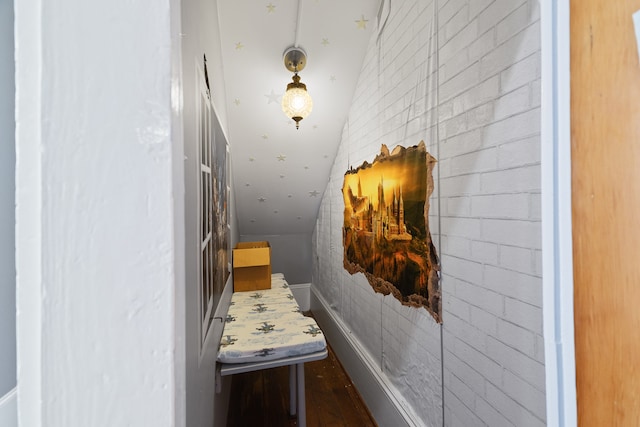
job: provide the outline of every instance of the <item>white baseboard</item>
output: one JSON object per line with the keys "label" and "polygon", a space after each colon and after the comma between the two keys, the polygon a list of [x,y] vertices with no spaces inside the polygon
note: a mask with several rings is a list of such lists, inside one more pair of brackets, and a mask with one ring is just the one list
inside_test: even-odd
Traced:
{"label": "white baseboard", "polygon": [[17,402],[17,389],[15,388],[9,392],[5,395],[0,397],[0,426],[7,427],[18,427]]}
{"label": "white baseboard", "polygon": [[310,293],[311,283],[303,283],[301,284],[294,284],[288,285],[293,294],[296,301],[300,307],[301,311],[305,312],[310,310]]}
{"label": "white baseboard", "polygon": [[403,399],[376,365],[373,359],[362,345],[350,332],[342,320],[337,317],[324,298],[311,287],[311,310],[332,348],[354,384],[377,423],[381,427],[423,426],[424,424],[413,412],[401,403]]}

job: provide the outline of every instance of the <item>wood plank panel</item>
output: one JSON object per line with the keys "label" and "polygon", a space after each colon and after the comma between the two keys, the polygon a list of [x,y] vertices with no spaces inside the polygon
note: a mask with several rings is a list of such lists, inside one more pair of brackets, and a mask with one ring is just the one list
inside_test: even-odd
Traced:
{"label": "wood plank panel", "polygon": [[631,14],[640,8],[640,0],[571,0],[571,113],[573,241],[574,253],[574,294],[578,421],[580,426],[640,426],[640,69]]}

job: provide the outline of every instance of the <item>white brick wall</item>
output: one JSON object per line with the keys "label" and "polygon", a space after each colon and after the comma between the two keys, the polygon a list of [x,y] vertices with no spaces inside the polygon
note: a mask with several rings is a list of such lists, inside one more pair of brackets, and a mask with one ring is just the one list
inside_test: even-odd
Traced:
{"label": "white brick wall", "polygon": [[[537,0],[398,0],[391,2],[391,13],[379,42],[371,41],[320,211],[314,236],[315,254],[314,284],[369,352],[399,391],[401,400],[411,407],[425,425],[470,426],[536,426],[545,424],[544,370],[541,298],[540,159],[540,73],[539,6]],[[343,269],[342,224],[344,207],[341,190],[344,171],[374,158],[383,143],[390,147],[415,145],[422,139],[438,161],[437,184],[431,204],[431,228],[442,262],[443,326],[437,325],[425,310],[403,307],[397,300],[374,293],[362,275],[351,275]],[[433,9],[437,10],[437,30]]]}

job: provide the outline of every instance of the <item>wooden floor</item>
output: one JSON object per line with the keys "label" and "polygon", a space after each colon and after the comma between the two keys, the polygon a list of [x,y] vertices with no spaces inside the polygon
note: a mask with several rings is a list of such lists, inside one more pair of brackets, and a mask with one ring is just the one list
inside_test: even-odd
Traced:
{"label": "wooden floor", "polygon": [[[364,427],[377,425],[369,413],[360,396],[329,346],[329,354],[327,359],[305,363],[305,381],[307,420],[307,427],[355,426]],[[276,427],[283,426],[288,427],[297,425],[296,419],[290,419],[288,412],[289,405],[288,366],[265,370],[233,375],[227,427]]]}

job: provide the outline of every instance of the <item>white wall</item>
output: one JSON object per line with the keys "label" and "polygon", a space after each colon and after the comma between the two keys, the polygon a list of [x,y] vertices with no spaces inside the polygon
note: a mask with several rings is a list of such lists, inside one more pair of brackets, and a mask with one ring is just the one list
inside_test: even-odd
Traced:
{"label": "white wall", "polygon": [[[221,321],[214,321],[210,333],[201,350],[199,318],[199,295],[200,248],[198,213],[198,202],[200,195],[198,191],[199,167],[197,152],[197,140],[198,136],[196,102],[199,91],[196,66],[202,70],[204,54],[207,58],[208,73],[215,112],[226,133],[226,106],[220,44],[217,1],[183,0],[181,9],[182,33],[182,92],[184,143],[185,199],[185,257],[186,277],[185,300],[185,331],[186,413],[188,426],[225,426],[231,378],[223,378],[222,393],[215,394],[215,360],[223,325]],[[231,275],[215,316],[225,318],[232,289]],[[238,242],[237,227],[235,220],[235,205],[232,199],[229,205],[232,230],[231,244]]]}
{"label": "white wall", "polygon": [[[22,425],[176,425],[204,426],[225,425],[229,383],[223,384],[223,393],[214,396],[215,354],[222,327],[216,323],[201,353],[199,341],[197,259],[193,250],[196,207],[194,173],[195,67],[207,53],[214,105],[225,105],[215,2],[169,0],[164,3],[96,2],[26,0],[17,9],[18,81],[18,234],[19,316],[18,327],[20,420]],[[238,240],[237,228],[232,220],[232,244]],[[222,124],[226,122],[225,110],[216,109]],[[230,200],[231,218],[235,216],[234,202]]]}
{"label": "white wall", "polygon": [[11,426],[16,409],[15,399],[3,400],[16,386],[16,317],[15,294],[16,290],[15,253],[15,182],[14,98],[15,94],[14,73],[13,0],[0,0],[0,196],[0,425]]}
{"label": "white wall", "polygon": [[16,105],[17,180],[16,245],[18,284],[18,404],[21,426],[44,426],[185,425],[176,401],[175,346],[181,331],[175,331],[176,290],[183,286],[179,257],[173,242],[181,239],[174,201],[180,198],[179,177],[175,176],[174,162],[182,162],[182,156],[175,158],[172,143],[172,70],[171,66],[172,18],[177,2],[108,0],[88,3],[82,0],[25,0],[16,3],[17,94]]}
{"label": "white wall", "polygon": [[[539,5],[537,0],[438,0],[435,20],[433,2],[403,0],[390,2],[390,12],[380,39],[371,43],[316,226],[313,285],[366,348],[400,394],[400,402],[406,402],[425,425],[453,425],[545,425],[545,382],[541,300],[540,164],[540,56]],[[426,311],[403,307],[391,297],[376,296],[362,275],[351,276],[342,268],[343,252],[341,236],[343,208],[341,189],[344,171],[376,156],[381,145],[416,145],[422,138],[438,161],[430,222],[442,262],[443,333]]]}
{"label": "white wall", "polygon": [[508,423],[531,426],[545,424],[545,379],[542,321],[540,174],[540,42],[539,3],[535,0],[509,1],[450,1],[441,10],[440,89],[441,193],[443,246],[442,251],[444,318],[445,418],[450,423],[501,425]]}
{"label": "white wall", "polygon": [[[329,187],[325,191],[314,236],[315,248],[313,286],[318,290],[350,332],[365,348],[382,377],[395,388],[396,398],[413,422],[431,426],[442,425],[441,328],[426,310],[403,307],[395,298],[374,293],[363,274],[350,275],[343,267],[342,229],[344,213],[342,189],[345,172],[351,167],[358,167],[365,161],[371,162],[380,151],[381,144],[386,144],[391,149],[398,144],[411,147],[424,139],[428,150],[436,156],[437,146],[433,137],[435,126],[435,104],[434,79],[436,68],[436,25],[433,2],[415,1],[391,1],[383,14],[384,30],[378,39],[375,31],[368,48],[348,118],[330,177]],[[437,243],[437,221],[431,223],[433,241]],[[436,203],[432,207],[431,218],[438,207]]]}
{"label": "white wall", "polygon": [[257,241],[269,241],[271,248],[271,256],[272,272],[276,272],[283,273],[289,284],[311,283],[312,257],[311,234],[288,234],[286,235],[241,235],[240,240],[244,242]]}

